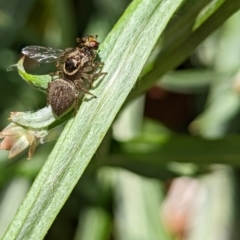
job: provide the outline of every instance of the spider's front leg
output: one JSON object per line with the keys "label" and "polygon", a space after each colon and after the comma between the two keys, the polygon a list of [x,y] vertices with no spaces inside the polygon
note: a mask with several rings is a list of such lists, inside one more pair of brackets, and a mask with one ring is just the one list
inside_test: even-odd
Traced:
{"label": "spider's front leg", "polygon": [[77,90],[82,92],[86,94],[88,94],[94,97],[95,99],[96,97],[96,96],[90,92],[89,91],[90,87],[91,88],[92,83],[85,79],[80,79],[82,78],[75,80],[74,79],[74,84]]}
{"label": "spider's front leg", "polygon": [[105,72],[89,73],[84,72],[82,73],[81,74],[82,78],[83,78],[91,84],[99,77],[108,74]]}
{"label": "spider's front leg", "polygon": [[61,55],[60,60],[63,64],[68,58],[70,53],[75,51],[75,49],[73,48],[66,48]]}
{"label": "spider's front leg", "polygon": [[104,65],[104,63],[96,61],[95,62],[91,62],[87,64],[88,65],[82,67],[81,70],[84,74],[84,72],[89,72],[96,71],[98,69],[103,67]]}
{"label": "spider's front leg", "polygon": [[57,71],[55,72],[49,73],[49,74],[52,78],[53,81],[54,79],[55,75],[56,76],[60,78],[63,78],[64,74],[63,75],[63,71]]}

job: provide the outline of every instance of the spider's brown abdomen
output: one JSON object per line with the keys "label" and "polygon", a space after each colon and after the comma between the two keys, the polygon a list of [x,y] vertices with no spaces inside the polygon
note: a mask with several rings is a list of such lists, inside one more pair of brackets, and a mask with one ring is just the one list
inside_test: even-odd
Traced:
{"label": "spider's brown abdomen", "polygon": [[75,86],[73,82],[61,79],[57,79],[49,83],[47,94],[47,100],[48,104],[52,106],[53,111],[57,116],[61,116],[69,110],[70,110],[76,100],[78,96]]}

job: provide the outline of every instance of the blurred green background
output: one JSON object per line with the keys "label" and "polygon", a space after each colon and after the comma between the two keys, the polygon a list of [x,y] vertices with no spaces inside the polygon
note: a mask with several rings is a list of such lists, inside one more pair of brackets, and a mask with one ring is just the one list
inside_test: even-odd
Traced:
{"label": "blurred green background", "polygon": [[[237,12],[210,36],[179,66],[159,79],[154,86],[122,109],[87,170],[56,219],[45,239],[79,239],[83,240],[106,239],[187,239],[191,240],[204,239],[240,239],[238,224],[240,211],[239,207],[240,125],[239,97],[240,91],[240,12]],[[52,0],[15,0],[5,1],[1,0],[0,5],[0,72],[1,76],[0,91],[0,130],[8,124],[9,113],[13,111],[27,111],[38,110],[46,105],[46,96],[27,85],[15,71],[5,71],[9,66],[17,62],[21,55],[21,48],[28,45],[39,45],[60,48],[75,46],[75,38],[87,34],[98,34],[101,43],[131,1],[125,0],[112,1],[108,0],[64,0],[60,1]],[[7,151],[0,150],[0,236],[2,236],[52,148],[63,126],[53,129],[48,142],[38,147],[32,161],[26,161],[26,151],[13,159],[9,160]],[[40,65],[30,60],[26,60],[25,64],[27,71],[37,74],[46,74],[54,70],[54,64]],[[152,62],[151,58],[142,74],[148,71]],[[159,49],[155,48],[152,55]]]}

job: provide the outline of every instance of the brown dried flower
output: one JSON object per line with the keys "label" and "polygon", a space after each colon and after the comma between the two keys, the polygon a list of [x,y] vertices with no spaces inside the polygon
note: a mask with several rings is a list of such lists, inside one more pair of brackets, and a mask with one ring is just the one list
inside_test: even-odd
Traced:
{"label": "brown dried flower", "polygon": [[0,132],[0,138],[4,138],[3,139],[0,145],[0,149],[6,150],[10,150],[9,157],[10,158],[11,158],[17,155],[21,152],[28,147],[29,147],[28,155],[28,159],[29,159],[33,156],[35,149],[39,142],[43,143],[44,138],[47,136],[48,132],[47,130],[30,129],[22,127],[22,126],[15,123],[10,123],[9,125]]}

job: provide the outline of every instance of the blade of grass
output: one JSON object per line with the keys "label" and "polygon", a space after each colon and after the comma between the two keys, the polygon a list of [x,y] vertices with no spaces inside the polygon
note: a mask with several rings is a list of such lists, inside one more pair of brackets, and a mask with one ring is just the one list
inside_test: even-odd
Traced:
{"label": "blade of grass", "polygon": [[219,78],[219,75],[210,70],[179,70],[175,71],[169,72],[162,77],[156,84],[156,85],[164,88],[173,92],[184,93],[197,93],[206,91],[210,84],[213,79],[215,79]]}
{"label": "blade of grass", "polygon": [[[160,50],[157,59],[154,63],[154,67],[142,78],[138,88],[133,89],[129,97],[130,100],[136,97],[150,87],[164,74],[171,69],[177,66],[192,53],[192,52],[205,38],[219,27],[227,19],[240,8],[240,1],[232,0],[224,0],[202,1],[196,4],[195,0],[188,0],[185,4],[178,12],[176,16],[169,25],[169,27],[160,42]],[[201,12],[204,5],[208,4],[211,5],[211,15],[209,15],[209,11]],[[204,12],[207,16],[205,18]],[[215,4],[211,3],[215,1]],[[196,14],[189,14],[194,13]]]}
{"label": "blade of grass", "polygon": [[234,166],[239,167],[240,163],[239,162],[240,150],[239,146],[240,138],[239,136],[231,136],[220,139],[208,140],[197,137],[178,135],[169,135],[151,134],[137,139],[116,145],[107,161],[100,163],[104,166],[108,166],[121,167],[145,176],[163,178],[164,175],[168,178],[173,176],[174,174],[166,171],[166,167],[170,166],[172,162],[183,163],[191,163],[197,165],[195,166],[207,167],[213,164],[228,164]]}
{"label": "blade of grass", "polygon": [[239,30],[240,12],[239,12],[226,21],[225,23],[219,31],[220,35],[215,43],[215,46],[217,50],[213,62],[213,66],[215,73],[219,75],[219,77],[214,79],[211,84],[205,110],[191,123],[190,128],[193,133],[200,134],[205,137],[220,137],[226,134],[227,132],[232,131],[235,120],[238,126],[239,121],[237,118],[239,111],[240,104],[239,99],[239,92],[234,88],[237,77],[240,70],[240,63],[239,65],[240,58],[239,54],[240,48],[239,44],[240,38]]}
{"label": "blade of grass", "polygon": [[93,93],[99,98],[84,101],[76,117],[69,121],[58,141],[55,147],[33,185],[27,197],[5,235],[2,239],[42,239],[45,235],[51,224],[65,202],[94,154],[115,117],[136,81],[140,72],[159,36],[165,27],[171,17],[183,0],[145,0],[147,1],[135,0],[128,8],[107,38],[101,48],[100,56],[105,63],[104,70],[109,73]]}
{"label": "blade of grass", "polygon": [[116,180],[114,192],[114,197],[116,202],[114,210],[116,235],[116,239],[120,240],[131,239],[146,239],[157,240],[161,239],[168,240],[173,239],[166,231],[163,224],[160,219],[160,213],[159,209],[163,198],[164,193],[163,188],[158,180],[144,178],[130,172],[121,170],[117,172],[116,176]]}
{"label": "blade of grass", "polygon": [[80,223],[78,229],[74,238],[74,240],[102,240],[109,239],[110,234],[111,230],[111,220],[108,212],[103,209],[99,207],[92,207],[86,209],[81,213],[79,221]]}

